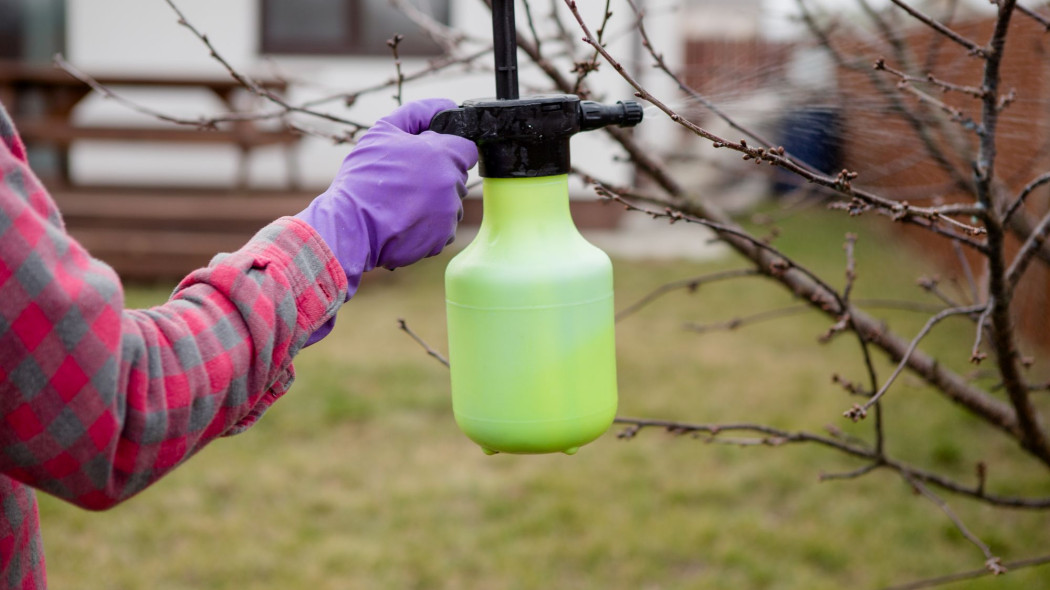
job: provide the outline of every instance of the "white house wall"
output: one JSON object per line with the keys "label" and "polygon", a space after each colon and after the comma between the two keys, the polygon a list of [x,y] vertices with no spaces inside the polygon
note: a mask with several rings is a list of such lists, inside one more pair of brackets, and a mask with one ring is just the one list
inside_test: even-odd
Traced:
{"label": "white house wall", "polygon": [[[164,0],[68,0],[68,59],[86,72],[224,76],[224,70],[192,34],[177,24],[176,17]],[[374,85],[392,78],[394,71],[391,57],[341,57],[263,56],[259,55],[259,0],[176,0],[190,22],[207,35],[221,54],[238,69],[251,73],[274,73],[288,77],[292,82],[291,101]],[[87,183],[145,183],[233,185],[237,159],[235,148],[222,146],[148,146],[84,142],[73,149],[72,160],[74,179]],[[405,86],[405,100],[444,95],[460,103],[464,99],[492,96],[494,89],[491,71],[467,75],[441,75]],[[307,186],[320,188],[328,183],[349,147],[311,136],[303,141],[297,156],[300,177]],[[574,164],[618,183],[629,179],[627,167],[612,162],[617,151],[606,135],[596,132],[577,136],[573,141]],[[207,92],[147,92],[116,88],[124,96],[168,113],[190,117],[220,111],[221,103]],[[676,11],[651,9],[679,4],[668,0],[649,0],[651,31],[657,31],[661,49],[673,64],[681,60]],[[79,106],[74,116],[85,122],[155,123],[148,118],[112,101],[92,95]],[[487,40],[491,34],[490,16],[479,0],[452,0],[452,25]],[[285,161],[280,147],[258,149],[251,162],[252,185],[274,186],[284,181]],[[358,121],[371,122],[397,106],[389,89],[363,97],[349,112],[336,103],[326,110]],[[593,77],[608,102],[632,97],[631,89],[607,66]],[[550,83],[524,58],[519,58],[523,94],[534,88],[550,90]],[[635,37],[614,31],[609,49],[629,63]],[[641,127],[640,132],[659,138],[668,123],[652,120]],[[605,2],[581,2],[587,16],[597,23]],[[303,125],[325,130],[338,130],[324,120],[300,118]],[[423,59],[405,59],[402,68],[407,73],[426,67]],[[674,88],[648,74],[647,82],[670,91]],[[524,30],[524,15],[518,3],[519,27]],[[547,2],[542,2],[541,11],[549,10]]]}

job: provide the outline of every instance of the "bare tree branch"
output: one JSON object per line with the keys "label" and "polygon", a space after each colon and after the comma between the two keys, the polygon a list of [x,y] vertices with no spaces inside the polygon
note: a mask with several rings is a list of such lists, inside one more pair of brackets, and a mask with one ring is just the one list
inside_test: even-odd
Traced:
{"label": "bare tree branch", "polygon": [[983,305],[975,305],[967,307],[947,309],[930,318],[910,344],[894,371],[877,392],[864,405],[856,405],[843,414],[854,421],[862,420],[866,415],[868,410],[879,401],[908,364],[908,360],[917,348],[919,343],[932,329],[938,323],[946,318],[958,315],[968,315],[983,311],[986,307]]}
{"label": "bare tree branch", "polygon": [[988,545],[970,531],[965,524],[944,500],[929,490],[922,482],[906,473],[902,473],[903,477],[920,493],[940,508],[965,538],[981,550],[985,558],[985,568],[994,575],[999,575],[1008,571],[1003,566],[1000,558],[993,554]]}
{"label": "bare tree branch", "polygon": [[953,30],[920,11],[912,7],[901,0],[891,0],[891,2],[904,10],[910,15],[920,22],[925,24],[940,34],[967,49],[970,54],[976,56],[984,58],[988,58],[988,53],[987,49],[964,37]]}
{"label": "bare tree branch", "polygon": [[[889,587],[885,590],[917,590],[941,586],[959,581],[977,578],[994,574],[986,566],[982,568],[908,583]],[[1001,566],[1008,572],[1013,572],[1023,568],[1034,567],[1050,563],[1050,555],[1004,563]]]}
{"label": "bare tree branch", "polygon": [[412,330],[408,326],[406,320],[399,318],[398,323],[399,328],[407,334],[421,346],[428,354],[446,367],[450,366],[449,360],[435,350]]}
{"label": "bare tree branch", "polygon": [[634,303],[617,312],[615,321],[620,321],[635,313],[669,292],[684,288],[693,293],[702,285],[723,280],[749,276],[760,276],[757,270],[751,269],[737,269],[684,279],[661,285]]}
{"label": "bare tree branch", "polygon": [[806,432],[797,432],[754,423],[708,424],[628,417],[617,417],[615,422],[626,426],[618,438],[629,440],[637,436],[642,430],[655,428],[677,435],[700,435],[717,436],[723,433],[751,433],[760,435],[778,444],[811,443],[828,448],[862,459],[879,462],[879,466],[901,474],[907,474],[911,479],[932,485],[948,492],[981,500],[992,505],[1008,508],[1041,510],[1050,509],[1050,497],[1036,497],[1006,496],[987,492],[983,486],[968,486],[931,472],[880,454],[870,446]]}

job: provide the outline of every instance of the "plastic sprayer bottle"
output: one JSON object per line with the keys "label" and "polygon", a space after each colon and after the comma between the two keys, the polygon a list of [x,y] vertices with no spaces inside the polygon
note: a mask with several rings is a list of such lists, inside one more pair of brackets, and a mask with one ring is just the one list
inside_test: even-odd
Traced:
{"label": "plastic sprayer bottle", "polygon": [[570,217],[567,175],[570,169],[569,139],[576,133],[609,125],[633,126],[643,119],[640,104],[628,101],[606,106],[571,95],[518,96],[513,0],[492,0],[497,99],[464,102],[460,108],[441,112],[432,120],[430,129],[471,139],[479,146],[479,168],[483,181],[483,221],[477,238],[450,262],[445,274],[453,407],[458,426],[487,453],[573,453],[605,432],[614,418],[617,406],[612,266],[606,254],[582,238]]}
{"label": "plastic sprayer bottle", "polygon": [[450,262],[445,274],[453,405],[458,426],[488,453],[571,453],[608,430],[617,406],[612,266],[607,255],[582,237],[570,217],[567,174],[569,167],[569,138],[577,131],[596,128],[608,123],[635,124],[641,117],[641,108],[633,102],[608,106],[584,102],[571,94],[498,101],[466,102],[461,108],[438,114],[430,128],[467,137],[479,143],[483,181],[483,221],[477,238]]}

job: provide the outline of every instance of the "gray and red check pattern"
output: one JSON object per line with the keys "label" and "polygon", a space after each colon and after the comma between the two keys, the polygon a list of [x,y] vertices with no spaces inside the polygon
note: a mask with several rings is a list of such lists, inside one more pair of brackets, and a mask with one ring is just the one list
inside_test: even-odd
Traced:
{"label": "gray and red check pattern", "polygon": [[125,310],[119,278],[108,266],[93,258],[67,234],[53,201],[28,167],[24,149],[7,114],[0,105],[0,588],[28,590],[46,588],[37,506],[29,485],[88,509],[106,509],[142,490],[216,437],[240,432],[253,424],[268,407],[288,389],[294,377],[292,358],[315,330],[333,316],[347,295],[345,274],[324,243],[306,223],[286,217],[262,229],[241,251],[217,256],[208,267],[193,272],[179,284],[168,303],[148,310]]}

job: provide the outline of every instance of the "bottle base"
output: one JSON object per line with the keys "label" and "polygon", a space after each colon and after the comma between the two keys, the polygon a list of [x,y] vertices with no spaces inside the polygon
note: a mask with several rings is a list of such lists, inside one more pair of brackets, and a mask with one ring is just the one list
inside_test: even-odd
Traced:
{"label": "bottle base", "polygon": [[455,419],[461,430],[488,455],[500,453],[513,454],[542,454],[555,453],[576,454],[580,447],[595,440],[608,430],[615,416],[616,408],[615,404],[609,408],[584,416],[560,420],[518,422],[474,418],[455,413]]}

